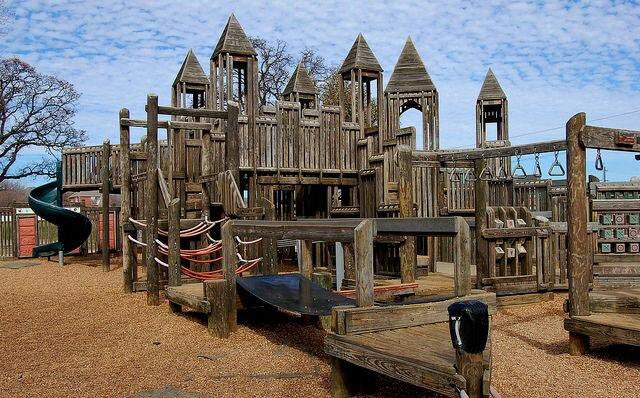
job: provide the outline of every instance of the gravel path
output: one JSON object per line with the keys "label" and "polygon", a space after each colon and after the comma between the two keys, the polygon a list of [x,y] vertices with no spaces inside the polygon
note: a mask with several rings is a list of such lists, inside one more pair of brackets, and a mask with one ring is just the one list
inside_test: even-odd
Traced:
{"label": "gravel path", "polygon": [[[84,260],[61,269],[53,262],[20,269],[0,269],[0,397],[106,397],[155,396],[144,392],[148,390],[186,391],[194,396],[215,397],[327,397],[329,366],[322,349],[323,332],[293,320],[268,313],[240,317],[240,330],[227,340],[214,339],[207,334],[205,320],[189,313],[178,316],[171,314],[166,304],[158,307],[146,307],[144,294],[126,295],[121,293],[121,272],[117,270],[105,274],[95,267],[96,261]],[[598,346],[590,357],[573,358],[566,354],[567,335],[562,328],[561,297],[556,302],[501,310],[494,320],[494,383],[505,397],[636,397],[640,378],[640,349]],[[418,396],[418,390],[383,379],[375,396]]]}

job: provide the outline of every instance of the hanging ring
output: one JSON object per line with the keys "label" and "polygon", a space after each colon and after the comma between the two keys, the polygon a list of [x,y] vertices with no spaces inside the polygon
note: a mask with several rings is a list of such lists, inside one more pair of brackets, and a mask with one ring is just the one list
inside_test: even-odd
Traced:
{"label": "hanging ring", "polygon": [[[565,170],[561,163],[560,163],[558,159],[559,151],[556,150],[554,145],[554,161],[550,167],[548,172],[549,176],[564,176],[565,174]],[[559,171],[554,170],[557,168]]]}
{"label": "hanging ring", "polygon": [[521,157],[522,155],[517,152],[516,153],[516,165],[512,173],[512,177],[518,179],[525,178],[527,175],[526,171],[521,164]]}
{"label": "hanging ring", "polygon": [[[533,176],[538,178],[542,177],[542,171],[541,169],[539,157],[540,157],[539,153],[536,152],[535,155],[535,164],[534,169]],[[535,147],[534,150],[535,152]]]}
{"label": "hanging ring", "polygon": [[603,171],[604,169],[603,158],[602,160],[601,150],[599,149],[597,149],[597,153],[595,163],[595,169],[599,171]]}

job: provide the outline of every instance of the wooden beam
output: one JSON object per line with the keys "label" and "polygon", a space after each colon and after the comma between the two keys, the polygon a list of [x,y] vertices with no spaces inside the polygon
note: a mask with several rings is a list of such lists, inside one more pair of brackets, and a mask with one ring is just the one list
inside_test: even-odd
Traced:
{"label": "wooden beam", "polygon": [[157,125],[158,119],[158,97],[154,93],[147,96],[147,125],[146,146],[147,152],[146,177],[144,197],[145,204],[147,228],[146,233],[147,247],[146,245],[147,285],[147,305],[159,305],[159,280],[158,265],[155,261],[157,246],[155,240],[157,233],[158,201],[158,176],[157,172],[158,162],[158,129]]}
{"label": "wooden beam", "polygon": [[567,191],[571,193],[567,198],[567,222],[568,226],[567,239],[567,259],[569,290],[569,312],[571,316],[590,315],[588,295],[590,278],[589,249],[589,241],[587,231],[587,201],[586,178],[586,148],[580,143],[580,131],[584,128],[586,120],[586,113],[579,113],[570,118],[566,125],[567,151]]}
{"label": "wooden beam", "polygon": [[222,309],[227,313],[223,315],[223,319],[226,319],[229,332],[237,331],[236,291],[236,265],[238,261],[238,253],[236,243],[234,239],[234,223],[237,222],[232,220],[226,222],[221,229],[223,265],[223,276],[225,281],[226,287],[225,291],[226,295],[226,302]]}
{"label": "wooden beam", "polygon": [[585,126],[580,133],[579,139],[582,145],[587,148],[594,148],[621,151],[625,151],[640,152],[640,131],[618,129],[590,126]]}
{"label": "wooden beam", "polygon": [[457,217],[458,228],[459,232],[454,238],[454,290],[456,295],[460,297],[468,295],[471,288],[471,275],[470,271],[471,259],[471,244],[470,229],[463,217]]}
{"label": "wooden beam", "polygon": [[[199,117],[219,119],[228,119],[228,113],[225,111],[220,111],[201,108],[196,109],[192,108],[184,108],[165,106],[158,106],[158,114],[180,116]],[[148,107],[144,107],[146,111],[149,112]]]}
{"label": "wooden beam", "polygon": [[[397,148],[399,185],[398,189],[399,209],[399,216],[402,218],[414,216],[413,185],[413,173],[411,148],[407,146],[400,146]],[[416,241],[415,237],[411,236],[406,236],[404,243],[400,247],[400,269],[401,283],[411,283],[415,281],[417,264],[416,249],[415,245]]]}
{"label": "wooden beam", "polygon": [[373,237],[375,234],[375,223],[371,220],[364,220],[354,229],[354,244],[356,267],[356,302],[358,307],[368,307],[373,306],[374,302],[373,279]]}
{"label": "wooden beam", "polygon": [[487,221],[486,210],[488,203],[488,182],[479,178],[484,170],[487,166],[487,161],[483,158],[474,160],[474,175],[477,177],[474,183],[475,203],[475,209],[474,213],[475,219],[475,237],[476,245],[475,249],[476,259],[476,269],[477,277],[476,286],[480,289],[482,286],[481,280],[489,275],[488,248],[488,243],[484,238],[482,232],[486,227]]}
{"label": "wooden beam", "polygon": [[168,244],[169,248],[168,263],[168,286],[181,286],[181,280],[180,237],[180,200],[175,198],[170,200],[167,206],[168,208]]}
{"label": "wooden beam", "polygon": [[227,123],[227,128],[225,140],[225,169],[230,171],[237,184],[240,184],[240,177],[239,173],[240,161],[240,140],[238,126],[238,117],[239,109],[236,103],[228,101],[227,105],[229,117]]}
{"label": "wooden beam", "polygon": [[[131,176],[130,153],[130,128],[120,123],[120,158],[121,180],[121,197],[120,224],[122,240],[123,261],[123,288],[125,293],[133,293],[133,283],[135,279],[136,269],[134,254],[134,249],[132,243],[127,237],[129,232],[125,230],[126,223],[131,216]],[[120,112],[120,120],[128,118],[130,114],[129,109],[123,108]]]}
{"label": "wooden beam", "polygon": [[225,338],[229,336],[231,329],[230,331],[228,320],[226,316],[229,312],[229,308],[227,308],[229,302],[226,297],[227,293],[228,284],[226,280],[213,280],[204,282],[204,288],[205,296],[210,305],[211,310],[208,315],[208,330],[211,335],[220,338]]}
{"label": "wooden beam", "polygon": [[463,150],[441,151],[436,152],[432,151],[418,150],[413,151],[414,160],[419,161],[456,161],[473,160],[485,158],[495,158],[513,156],[520,154],[521,155],[558,151],[562,151],[566,149],[567,145],[565,140],[548,141],[528,144],[491,148],[476,148]]}
{"label": "wooden beam", "polygon": [[308,279],[310,279],[313,272],[312,249],[312,240],[300,240],[300,267],[299,271],[302,276]]}
{"label": "wooden beam", "polygon": [[110,142],[108,139],[103,142],[101,158],[101,168],[100,172],[102,181],[102,199],[101,207],[102,223],[102,270],[105,272],[109,272],[110,268],[110,242],[109,235],[110,231],[109,224],[109,218],[110,180],[109,176],[110,170],[109,163],[111,152]]}

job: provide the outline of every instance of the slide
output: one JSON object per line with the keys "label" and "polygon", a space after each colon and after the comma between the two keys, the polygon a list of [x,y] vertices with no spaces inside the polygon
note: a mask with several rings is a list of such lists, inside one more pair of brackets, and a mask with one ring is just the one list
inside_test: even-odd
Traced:
{"label": "slide", "polygon": [[236,279],[237,285],[245,292],[262,302],[270,306],[296,313],[308,315],[330,315],[332,307],[342,305],[353,305],[355,301],[328,290],[304,277],[299,274],[282,274],[280,275],[241,277]]}
{"label": "slide", "polygon": [[35,247],[33,250],[33,257],[58,255],[59,250],[68,253],[74,250],[84,243],[91,233],[91,221],[85,216],[77,212],[61,207],[62,201],[61,184],[62,178],[60,165],[58,165],[57,176],[57,180],[43,185],[33,189],[29,194],[28,199],[29,205],[36,215],[58,227],[58,242]]}

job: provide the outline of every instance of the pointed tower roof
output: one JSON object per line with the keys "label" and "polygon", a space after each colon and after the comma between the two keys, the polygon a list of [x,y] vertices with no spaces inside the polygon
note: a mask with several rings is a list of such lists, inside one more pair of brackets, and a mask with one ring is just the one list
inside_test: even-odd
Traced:
{"label": "pointed tower roof", "polygon": [[383,71],[377,59],[364,38],[362,34],[359,34],[352,47],[340,68],[339,73],[343,73],[355,68],[374,71]]}
{"label": "pointed tower roof", "polygon": [[491,68],[488,69],[488,70],[481,89],[477,100],[501,99],[505,99],[507,98]]}
{"label": "pointed tower roof", "polygon": [[296,67],[290,79],[283,92],[283,95],[286,95],[295,92],[307,94],[317,94],[317,90],[314,82],[309,75],[302,61],[300,61]]}
{"label": "pointed tower roof", "polygon": [[229,18],[220,38],[216,46],[211,58],[217,57],[219,53],[223,52],[227,53],[243,55],[257,55],[252,45],[234,14],[232,13]]}
{"label": "pointed tower roof", "polygon": [[431,91],[436,89],[416,48],[410,37],[408,37],[384,92],[408,92]]}
{"label": "pointed tower roof", "polygon": [[209,84],[209,80],[203,70],[195,54],[191,48],[187,54],[177,75],[173,84],[181,83],[202,84],[204,85]]}

